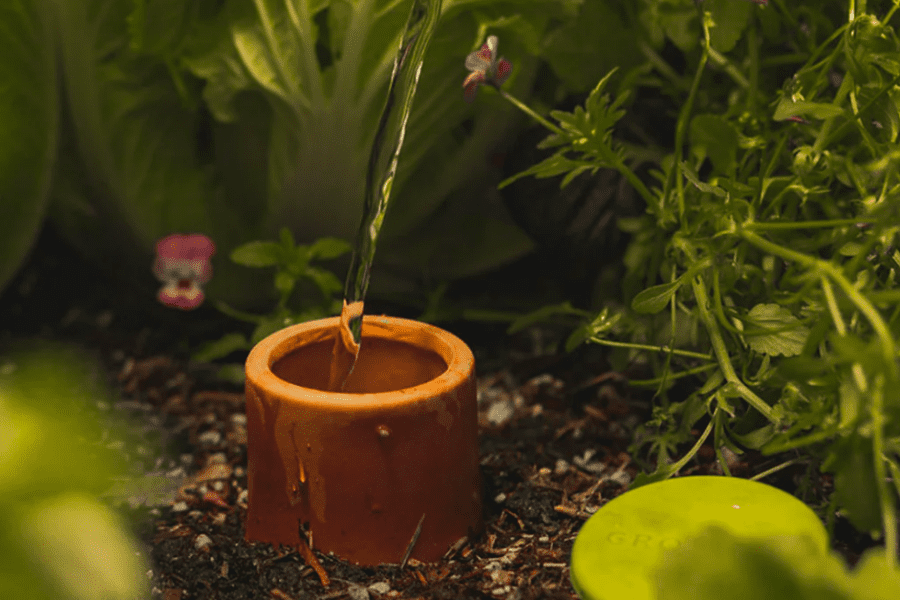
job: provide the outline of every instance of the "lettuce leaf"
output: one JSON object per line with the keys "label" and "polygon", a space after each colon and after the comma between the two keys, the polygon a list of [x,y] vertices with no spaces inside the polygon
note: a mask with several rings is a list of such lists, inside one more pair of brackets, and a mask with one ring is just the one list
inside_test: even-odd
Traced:
{"label": "lettuce leaf", "polygon": [[45,2],[37,0],[9,0],[0,4],[0,38],[4,41],[0,61],[0,290],[4,287],[20,266],[30,250],[41,227],[45,214],[57,142],[58,114],[55,50],[50,19]]}
{"label": "lettuce leaf", "polygon": [[[54,221],[67,238],[100,262],[115,254],[123,272],[153,285],[148,270],[155,240],[175,231],[205,233],[218,244],[208,296],[246,307],[264,302],[269,285],[226,260],[231,249],[254,239],[271,239],[286,225],[302,244],[327,236],[353,240],[360,221],[368,157],[400,35],[409,7],[409,0],[226,0],[219,2],[160,0],[86,0],[56,3],[67,101],[64,163],[54,194]],[[492,183],[488,156],[502,147],[522,118],[495,94],[484,93],[475,107],[462,101],[463,58],[482,42],[488,30],[501,36],[502,48],[515,63],[509,89],[527,100],[536,75],[545,32],[574,16],[581,0],[445,0],[441,20],[425,59],[376,264],[411,282],[428,269],[435,278],[454,277],[488,269],[530,251],[532,242],[512,222],[498,198],[485,196]],[[428,253],[412,256],[410,244]],[[449,258],[445,250],[453,245],[459,250]],[[371,292],[379,293],[376,276]]]}

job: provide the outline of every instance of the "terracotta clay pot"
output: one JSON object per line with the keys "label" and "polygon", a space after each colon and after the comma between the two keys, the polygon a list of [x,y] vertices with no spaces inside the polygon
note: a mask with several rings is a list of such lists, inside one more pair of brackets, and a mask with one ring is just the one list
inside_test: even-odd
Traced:
{"label": "terracotta clay pot", "polygon": [[457,539],[480,531],[482,524],[474,358],[469,348],[454,335],[428,324],[394,317],[364,316],[360,354],[343,393],[326,391],[338,317],[294,325],[270,335],[251,350],[246,365],[249,501],[245,534],[247,540],[296,546],[302,533],[317,549],[363,565],[401,562],[421,520],[421,528],[409,556],[425,562],[439,559]]}

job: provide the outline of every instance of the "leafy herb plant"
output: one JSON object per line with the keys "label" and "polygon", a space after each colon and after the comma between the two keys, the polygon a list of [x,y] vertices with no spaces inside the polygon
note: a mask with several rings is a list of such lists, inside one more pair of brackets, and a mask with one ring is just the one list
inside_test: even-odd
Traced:
{"label": "leafy herb plant", "polygon": [[[570,350],[583,341],[610,346],[617,364],[644,362],[653,376],[631,383],[657,391],[653,418],[640,429],[633,450],[649,449],[656,469],[634,482],[637,486],[676,474],[710,438],[723,473],[730,474],[725,455],[753,449],[788,458],[758,478],[798,461],[833,473],[835,488],[827,518],[839,509],[861,530],[884,534],[887,564],[897,565],[897,501],[900,490],[900,367],[898,361],[900,251],[898,247],[900,200],[900,42],[891,23],[899,4],[878,2],[878,14],[861,1],[825,2],[797,9],[780,0],[758,3],[729,0],[644,0],[622,6],[615,15],[635,33],[630,43],[643,58],[624,71],[614,98],[607,91],[615,74],[604,76],[581,108],[549,113],[558,123],[539,147],[556,149],[552,156],[517,176],[562,177],[563,186],[578,172],[608,168],[618,170],[647,202],[646,215],[618,223],[633,236],[625,256],[624,303],[610,302],[596,314],[564,305],[544,308],[514,326],[559,313],[584,320],[567,341]],[[626,110],[639,110],[647,93],[664,97],[674,125],[672,136],[645,135],[640,144],[613,134]],[[694,381],[696,390],[687,397],[669,397],[674,382]],[[649,171],[650,184],[635,175],[638,165]]]}
{"label": "leafy herb plant", "polygon": [[[237,310],[220,301],[215,304],[222,312],[239,320],[257,324],[249,338],[238,332],[227,334],[220,339],[204,346],[194,355],[194,359],[200,361],[211,361],[226,356],[234,351],[248,350],[271,333],[290,325],[335,315],[341,311],[341,301],[334,296],[343,289],[342,283],[332,272],[312,265],[313,261],[337,258],[352,249],[346,241],[335,238],[322,238],[310,245],[297,245],[289,229],[282,228],[279,242],[254,241],[240,246],[232,251],[231,260],[239,265],[254,268],[275,268],[274,285],[279,297],[276,307],[267,315],[256,315]],[[306,302],[301,304],[302,308],[293,311],[289,306],[289,302],[302,284],[310,282],[321,295],[319,302]],[[243,380],[243,367],[224,371],[223,376],[234,370],[237,379]]]}

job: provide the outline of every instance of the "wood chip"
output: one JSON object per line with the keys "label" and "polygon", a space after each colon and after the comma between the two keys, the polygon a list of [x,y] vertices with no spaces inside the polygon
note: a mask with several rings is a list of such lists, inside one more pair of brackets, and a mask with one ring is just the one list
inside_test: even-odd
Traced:
{"label": "wood chip", "polygon": [[214,480],[230,478],[233,472],[233,468],[230,465],[221,463],[211,463],[204,468],[191,478],[194,483],[199,483]]}
{"label": "wood chip", "polygon": [[322,584],[326,588],[330,586],[330,580],[325,570],[319,562],[315,555],[307,544],[306,541],[301,538],[298,546],[298,550],[306,562],[317,574]]}

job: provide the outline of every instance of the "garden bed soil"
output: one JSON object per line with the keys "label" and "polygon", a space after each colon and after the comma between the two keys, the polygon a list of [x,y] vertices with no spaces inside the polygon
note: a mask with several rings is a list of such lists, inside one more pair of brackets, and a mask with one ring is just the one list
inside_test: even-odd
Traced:
{"label": "garden bed soil", "polygon": [[[569,355],[558,349],[567,332],[537,327],[506,337],[502,327],[468,323],[440,323],[468,343],[476,355],[485,530],[477,539],[462,539],[437,563],[359,567],[315,551],[313,560],[300,549],[245,542],[242,530],[247,505],[246,426],[243,389],[218,377],[218,366],[191,362],[188,353],[199,341],[214,339],[236,327],[207,306],[194,313],[177,313],[122,292],[82,263],[50,233],[45,233],[30,261],[0,299],[2,343],[8,347],[24,339],[65,341],[97,356],[112,387],[113,403],[98,403],[110,421],[109,443],[118,446],[130,465],[129,477],[116,482],[103,499],[126,514],[150,561],[153,598],[166,600],[329,599],[576,599],[569,578],[570,551],[581,524],[603,504],[627,490],[642,465],[628,452],[636,427],[650,416],[650,397],[627,386],[627,373],[611,372],[600,347],[583,347]],[[762,480],[798,496],[823,516],[832,487],[831,477],[799,462]],[[837,516],[832,545],[852,565],[874,541]],[[767,457],[750,452],[731,458],[733,475],[750,478],[786,460],[784,456]],[[709,443],[679,475],[722,474]],[[503,276],[496,275],[497,289],[503,289]]]}

